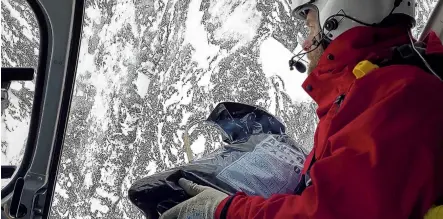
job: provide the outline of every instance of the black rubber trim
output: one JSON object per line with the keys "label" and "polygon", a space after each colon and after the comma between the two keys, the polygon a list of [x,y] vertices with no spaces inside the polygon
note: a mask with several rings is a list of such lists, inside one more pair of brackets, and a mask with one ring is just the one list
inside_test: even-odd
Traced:
{"label": "black rubber trim", "polygon": [[230,197],[229,198],[226,203],[223,207],[221,212],[220,215],[220,219],[227,219],[228,210],[233,200],[236,196],[237,195],[234,195]]}
{"label": "black rubber trim", "polygon": [[20,178],[16,181],[14,190],[18,192],[16,192],[14,193],[11,199],[11,201],[9,211],[9,216],[17,217],[18,215],[22,215],[20,212],[20,204],[21,206],[20,200],[24,186],[25,180],[22,178]]}
{"label": "black rubber trim", "polygon": [[75,0],[74,19],[71,32],[71,39],[65,80],[64,83],[64,90],[60,109],[59,122],[56,131],[56,137],[53,152],[53,157],[51,158],[50,171],[48,177],[48,184],[44,210],[43,213],[43,218],[48,218],[50,209],[57,179],[58,169],[60,163],[66,129],[67,127],[72,97],[74,89],[80,47],[85,0]]}
{"label": "black rubber trim", "polygon": [[12,177],[14,173],[17,168],[16,166],[8,165],[2,165],[1,168],[1,179],[8,179]]}
{"label": "black rubber trim", "polygon": [[34,97],[31,114],[31,119],[29,127],[28,138],[27,140],[23,158],[17,173],[5,187],[1,191],[1,195],[2,199],[12,193],[16,180],[20,177],[24,177],[30,167],[34,153],[37,136],[39,129],[43,99],[43,94],[46,75],[48,54],[48,25],[44,11],[38,1],[28,0],[27,1],[35,15],[39,26],[40,39],[38,67],[36,74],[35,88]]}
{"label": "black rubber trim", "polygon": [[1,71],[1,82],[20,81],[32,81],[34,78],[34,69],[32,68],[3,68],[2,66]]}

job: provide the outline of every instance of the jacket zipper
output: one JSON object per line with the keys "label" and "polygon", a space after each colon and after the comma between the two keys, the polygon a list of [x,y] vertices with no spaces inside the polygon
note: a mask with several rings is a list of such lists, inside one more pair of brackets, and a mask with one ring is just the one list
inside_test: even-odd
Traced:
{"label": "jacket zipper", "polygon": [[345,94],[342,94],[338,96],[334,102],[335,106],[336,104],[336,109],[335,113],[337,113],[346,96]]}
{"label": "jacket zipper", "polygon": [[[312,158],[309,162],[310,162],[309,166],[305,174],[302,174],[301,178],[299,183],[294,191],[295,194],[301,195],[301,194],[305,189],[306,188],[312,184],[312,180],[310,177],[310,172],[311,168],[316,161],[316,156],[314,151],[314,154]],[[330,114],[334,116],[338,111],[346,96],[345,94],[342,94],[338,96],[334,102],[335,112],[336,113]],[[332,110],[333,107],[332,106],[330,110]],[[312,150],[316,150],[316,148],[315,148]]]}

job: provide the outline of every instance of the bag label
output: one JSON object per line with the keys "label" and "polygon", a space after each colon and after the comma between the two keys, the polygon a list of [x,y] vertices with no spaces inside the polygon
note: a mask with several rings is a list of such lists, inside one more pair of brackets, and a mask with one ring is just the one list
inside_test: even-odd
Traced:
{"label": "bag label", "polygon": [[249,195],[258,195],[267,198],[274,194],[292,194],[298,183],[305,160],[305,155],[292,148],[292,146],[279,141],[270,135],[256,146],[253,151],[245,153],[244,155],[223,169],[216,177],[239,191],[242,191]]}

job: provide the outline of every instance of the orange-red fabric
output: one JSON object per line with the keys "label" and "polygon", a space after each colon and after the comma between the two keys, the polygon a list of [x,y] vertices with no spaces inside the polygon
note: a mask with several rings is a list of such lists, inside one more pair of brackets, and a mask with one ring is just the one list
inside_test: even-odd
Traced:
{"label": "orange-red fabric", "polygon": [[[338,218],[343,219],[422,218],[439,197],[443,197],[443,83],[434,76],[415,66],[393,65],[377,69],[357,80],[352,73],[354,66],[362,60],[384,58],[388,53],[390,47],[409,43],[408,35],[402,30],[365,27],[358,27],[345,32],[329,45],[315,70],[308,77],[302,86],[318,104],[317,114],[320,120],[315,136],[315,145],[305,165],[305,173],[313,155],[316,159],[310,170],[312,185],[306,188],[301,195],[283,194],[274,195],[267,199],[255,196],[237,195],[228,209],[227,219],[266,218],[306,218],[321,219]],[[443,46],[435,34],[431,33],[427,40],[427,52],[435,54],[443,54]],[[339,95],[346,95],[341,106],[333,103]],[[219,217],[226,200],[218,206],[215,218]]]}

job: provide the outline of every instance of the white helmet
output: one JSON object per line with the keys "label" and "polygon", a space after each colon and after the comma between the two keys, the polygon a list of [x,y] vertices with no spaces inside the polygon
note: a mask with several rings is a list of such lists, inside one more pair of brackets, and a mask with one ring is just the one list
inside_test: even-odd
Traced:
{"label": "white helmet", "polygon": [[292,15],[299,19],[305,20],[309,10],[316,10],[319,15],[320,28],[323,30],[324,36],[327,40],[333,40],[340,35],[353,27],[362,26],[375,26],[392,14],[403,14],[409,16],[411,19],[411,25],[415,26],[415,0],[405,1],[407,0],[290,0],[291,4]]}

